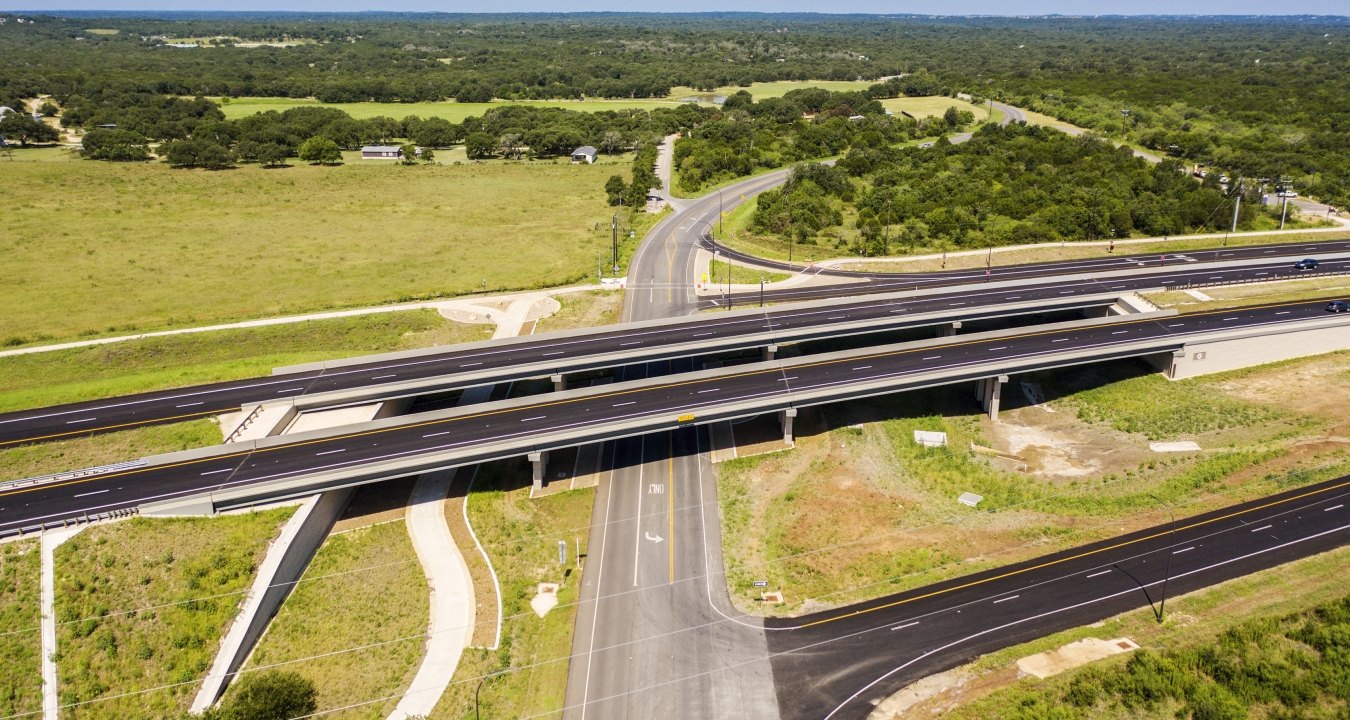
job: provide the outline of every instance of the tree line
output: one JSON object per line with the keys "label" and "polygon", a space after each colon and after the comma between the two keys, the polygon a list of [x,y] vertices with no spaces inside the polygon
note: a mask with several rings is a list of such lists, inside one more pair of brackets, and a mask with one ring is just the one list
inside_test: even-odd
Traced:
{"label": "tree line", "polygon": [[1199,183],[1175,160],[1153,165],[1104,140],[1090,136],[1073,137],[1053,129],[1016,123],[1003,127],[988,124],[975,132],[969,142],[955,145],[942,140],[927,148],[871,145],[852,148],[834,167],[810,163],[796,166],[784,186],[761,194],[750,221],[751,232],[784,237],[795,243],[835,242],[840,249],[864,256],[881,256],[903,248],[932,247],[971,248],[1038,242],[1168,235],[1229,229],[1237,191],[1246,194],[1239,205],[1238,230],[1254,228],[1270,213],[1261,206],[1255,188],[1224,190],[1214,174]]}

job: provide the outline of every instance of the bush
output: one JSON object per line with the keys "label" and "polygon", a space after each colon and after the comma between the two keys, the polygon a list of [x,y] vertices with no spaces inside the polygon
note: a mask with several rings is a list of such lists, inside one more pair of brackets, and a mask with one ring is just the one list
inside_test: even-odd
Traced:
{"label": "bush", "polygon": [[313,713],[317,708],[317,693],[312,682],[295,672],[283,671],[269,671],[261,673],[248,674],[239,679],[239,686],[219,708],[203,714],[203,720],[285,720]]}

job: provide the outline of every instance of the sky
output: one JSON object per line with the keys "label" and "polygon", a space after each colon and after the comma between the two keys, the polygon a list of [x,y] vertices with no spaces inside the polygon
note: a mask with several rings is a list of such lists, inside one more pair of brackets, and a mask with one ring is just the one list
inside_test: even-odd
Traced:
{"label": "sky", "polygon": [[712,11],[885,13],[909,13],[951,15],[988,14],[992,15],[1193,14],[1256,15],[1321,14],[1350,15],[1350,4],[1345,0],[1180,0],[849,0],[689,0],[645,5],[627,0],[498,0],[494,2],[455,0],[16,0],[0,0],[0,13],[6,4],[28,11],[59,10],[227,10],[351,11],[374,10],[460,12],[567,12],[600,11],[703,12]]}

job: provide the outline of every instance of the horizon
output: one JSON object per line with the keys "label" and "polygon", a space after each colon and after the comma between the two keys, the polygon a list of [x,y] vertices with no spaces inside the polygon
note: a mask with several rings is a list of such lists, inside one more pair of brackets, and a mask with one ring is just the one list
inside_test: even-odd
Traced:
{"label": "horizon", "polygon": [[[176,1],[127,3],[116,1],[90,3],[86,0],[67,2],[57,0],[34,7],[0,10],[0,14],[146,14],[155,13],[237,15],[260,14],[400,14],[493,16],[500,15],[572,15],[595,14],[680,16],[697,15],[783,15],[950,18],[1190,18],[1350,18],[1342,3],[1323,0],[1299,0],[1281,5],[1284,10],[1272,12],[1269,3],[1252,1],[1206,0],[1189,3],[1188,12],[1177,12],[1166,0],[1131,0],[1091,3],[1051,0],[1022,7],[984,0],[921,0],[900,8],[879,8],[879,0],[850,0],[824,12],[817,7],[797,7],[816,4],[799,0],[769,3],[764,0],[750,0],[724,7],[710,0],[695,0],[679,11],[633,10],[611,0],[596,2],[587,7],[550,0],[516,0],[491,11],[437,7],[435,0],[402,0],[394,6],[381,8],[357,7],[370,0],[294,0],[281,6],[261,0],[242,0],[228,8]],[[1105,11],[1092,12],[1091,7],[1099,3]]]}

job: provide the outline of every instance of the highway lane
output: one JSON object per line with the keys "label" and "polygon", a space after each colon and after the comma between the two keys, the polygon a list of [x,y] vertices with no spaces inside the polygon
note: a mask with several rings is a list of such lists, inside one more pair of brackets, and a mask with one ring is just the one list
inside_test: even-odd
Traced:
{"label": "highway lane", "polygon": [[1268,244],[1229,248],[1219,247],[1181,252],[1148,253],[1135,246],[1121,248],[1120,254],[1106,257],[1035,263],[1030,263],[909,273],[865,272],[816,267],[762,259],[734,251],[719,244],[708,235],[701,240],[704,248],[747,263],[786,272],[803,272],[814,275],[855,279],[854,285],[866,284],[870,290],[854,288],[854,292],[878,292],[890,288],[916,288],[1047,277],[1070,274],[1091,273],[1144,268],[1161,268],[1183,264],[1222,262],[1269,257],[1310,257],[1350,251],[1350,241],[1342,240],[1311,241],[1296,243]]}
{"label": "highway lane", "polygon": [[[1159,257],[1137,255],[1089,261],[1073,261],[993,268],[988,277],[980,269],[884,278],[842,286],[789,289],[765,293],[765,301],[780,302],[873,292],[920,290],[930,286],[955,286],[945,294],[899,300],[893,308],[870,301],[824,309],[770,308],[766,316],[698,317],[677,325],[606,328],[578,335],[544,334],[516,341],[455,346],[413,357],[372,357],[370,362],[312,371],[169,390],[0,415],[0,447],[208,416],[253,403],[283,400],[319,393],[443,378],[443,387],[461,387],[549,374],[566,368],[606,366],[603,357],[641,349],[661,358],[661,348],[700,340],[713,348],[742,335],[877,318],[903,307],[910,313],[1164,286],[1201,285],[1310,276],[1309,272],[1295,270],[1289,258],[1350,252],[1350,241],[1207,251]],[[671,299],[667,308],[711,306],[715,299],[695,300],[691,288],[630,286],[628,308],[652,308],[640,296]],[[1015,289],[971,289],[962,285],[1060,275],[1152,269],[1157,271],[1125,277],[1048,282]],[[1268,257],[1270,262],[1259,266],[1213,270],[1205,263]],[[1350,260],[1329,258],[1316,273],[1350,272]],[[672,244],[669,258],[692,249]],[[738,301],[759,300],[755,293]],[[632,313],[646,316],[657,311]]]}
{"label": "highway lane", "polygon": [[991,362],[1000,367],[1041,362],[1036,359],[1090,346],[1109,354],[1113,347],[1143,342],[1155,352],[1180,347],[1186,339],[1208,331],[1266,326],[1310,318],[1342,320],[1350,327],[1350,317],[1327,315],[1323,302],[1300,302],[1050,330],[1036,330],[994,338],[955,339],[939,346],[903,345],[823,359],[807,358],[737,367],[709,377],[675,377],[649,383],[628,382],[561,395],[525,398],[484,409],[470,407],[439,414],[405,416],[396,423],[331,436],[307,438],[267,445],[254,450],[223,447],[215,454],[176,463],[145,466],[77,479],[0,489],[0,533],[143,503],[237,486],[478,446],[490,441],[531,438],[557,429],[605,426],[642,420],[655,423],[753,398],[776,398],[786,402],[807,392],[848,394],[850,387],[884,382],[893,389],[902,389],[906,377],[942,370],[958,371],[979,365],[970,378],[988,376]]}
{"label": "highway lane", "polygon": [[1342,478],[1235,506],[1047,556],[840,609],[795,618],[766,620],[780,707],[784,719],[866,718],[877,702],[924,676],[968,662],[978,655],[1137,608],[1161,604],[1164,580],[1169,597],[1343,545],[1350,540],[1350,478]]}

